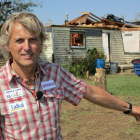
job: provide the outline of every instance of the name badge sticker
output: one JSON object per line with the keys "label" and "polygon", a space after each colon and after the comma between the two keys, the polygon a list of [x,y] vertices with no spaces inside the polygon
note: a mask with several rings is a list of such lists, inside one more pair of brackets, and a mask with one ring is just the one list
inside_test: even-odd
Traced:
{"label": "name badge sticker", "polygon": [[27,109],[27,106],[25,101],[20,101],[22,102],[18,102],[10,104],[9,105],[9,111],[10,113],[22,110]]}
{"label": "name badge sticker", "polygon": [[52,88],[56,87],[56,86],[53,80],[49,80],[49,81],[42,82],[41,85],[43,90],[51,89]]}
{"label": "name badge sticker", "polygon": [[5,97],[7,99],[12,99],[23,96],[23,92],[21,86],[20,88],[16,88],[9,90],[4,91]]}

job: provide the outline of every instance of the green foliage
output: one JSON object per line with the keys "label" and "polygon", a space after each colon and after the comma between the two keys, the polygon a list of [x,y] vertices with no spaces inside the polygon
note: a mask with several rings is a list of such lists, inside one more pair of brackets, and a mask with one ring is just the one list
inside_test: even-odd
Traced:
{"label": "green foliage", "polygon": [[97,49],[95,48],[91,49],[93,50],[89,50],[89,51],[86,55],[85,57],[78,58],[74,56],[72,58],[72,62],[71,66],[69,63],[68,65],[68,58],[65,59],[66,63],[65,67],[64,65],[63,67],[67,68],[66,69],[77,77],[85,78],[86,71],[90,71],[89,72],[94,74],[95,72],[95,59],[105,59],[105,56],[103,51],[97,51]]}
{"label": "green foliage", "polygon": [[70,68],[69,66],[69,71],[73,74],[78,77],[80,77],[84,78],[85,76],[85,74],[87,70],[87,65],[86,67],[87,59],[86,58],[82,58],[79,60],[78,61],[75,57],[76,61],[75,60]]}
{"label": "green foliage", "polygon": [[88,60],[88,64],[87,62],[88,66],[87,64],[87,70],[92,73],[95,73],[95,59],[106,59],[106,57],[103,51],[97,51],[96,47],[95,49],[94,47],[93,49],[89,51],[89,55],[87,56]]}
{"label": "green foliage", "polygon": [[26,0],[1,0],[0,5],[0,30],[3,24],[12,13],[19,12],[27,11],[31,12],[32,10],[31,8],[39,5],[41,4],[34,3],[30,0],[27,2],[24,1]]}

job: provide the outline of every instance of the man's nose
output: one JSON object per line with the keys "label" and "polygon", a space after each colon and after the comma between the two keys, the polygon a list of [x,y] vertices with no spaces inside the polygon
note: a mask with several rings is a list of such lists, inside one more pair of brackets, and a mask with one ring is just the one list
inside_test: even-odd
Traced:
{"label": "man's nose", "polygon": [[30,51],[31,46],[30,48],[30,44],[28,40],[25,40],[24,45],[24,50],[28,51],[29,49]]}

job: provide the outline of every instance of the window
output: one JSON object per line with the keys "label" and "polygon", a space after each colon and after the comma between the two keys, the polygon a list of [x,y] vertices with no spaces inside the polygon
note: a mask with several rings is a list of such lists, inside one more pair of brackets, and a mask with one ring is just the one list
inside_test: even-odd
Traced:
{"label": "window", "polygon": [[85,48],[85,32],[80,32],[76,31],[78,32],[71,32],[70,35],[70,40],[71,48]]}

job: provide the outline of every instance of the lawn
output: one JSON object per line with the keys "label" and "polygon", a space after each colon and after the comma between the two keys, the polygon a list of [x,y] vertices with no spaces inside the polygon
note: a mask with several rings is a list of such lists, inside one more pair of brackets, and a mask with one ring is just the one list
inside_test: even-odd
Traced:
{"label": "lawn", "polygon": [[[61,123],[62,133],[64,140],[139,140],[140,138],[140,123],[137,123],[134,118],[127,115],[125,115],[121,112],[116,111],[109,109],[104,108],[91,103],[83,99],[80,104],[76,107],[75,107],[68,103],[64,101],[62,104],[61,115]],[[108,75],[106,76],[107,82],[107,88],[108,92],[121,99],[125,101],[128,101],[136,105],[140,105],[140,87],[139,85],[140,81],[140,77],[134,74],[116,74],[112,75]],[[94,77],[90,77],[90,80],[85,82],[95,85],[94,84]]]}
{"label": "lawn", "polygon": [[129,96],[140,96],[140,76],[133,74],[118,74],[114,75],[107,75],[107,86],[108,92],[113,94],[114,95]]}

